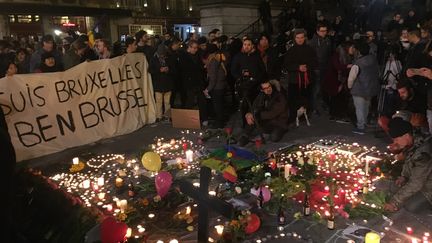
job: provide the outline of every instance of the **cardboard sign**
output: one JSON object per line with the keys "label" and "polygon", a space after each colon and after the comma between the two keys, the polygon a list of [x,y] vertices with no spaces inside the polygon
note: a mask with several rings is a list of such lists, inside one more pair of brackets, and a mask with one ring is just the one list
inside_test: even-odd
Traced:
{"label": "cardboard sign", "polygon": [[199,110],[181,109],[171,109],[171,115],[172,123],[173,127],[178,128],[197,129],[201,129]]}

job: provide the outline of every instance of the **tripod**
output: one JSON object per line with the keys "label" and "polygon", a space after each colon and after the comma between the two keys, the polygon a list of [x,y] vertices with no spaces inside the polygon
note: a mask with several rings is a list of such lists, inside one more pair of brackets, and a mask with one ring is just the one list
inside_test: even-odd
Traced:
{"label": "tripod", "polygon": [[[388,98],[392,99],[395,91],[392,87],[394,87],[396,82],[399,80],[402,67],[399,61],[395,59],[393,54],[390,53],[386,63],[382,72],[383,74],[380,80],[381,85],[380,90],[378,97],[377,113],[378,119],[382,116],[386,114],[385,109],[389,110],[387,106],[385,106],[389,104]],[[380,133],[383,131],[378,127],[380,126],[376,126],[374,131],[375,137],[381,137]],[[391,114],[394,111],[390,111]],[[390,82],[388,82],[391,81],[391,85]]]}

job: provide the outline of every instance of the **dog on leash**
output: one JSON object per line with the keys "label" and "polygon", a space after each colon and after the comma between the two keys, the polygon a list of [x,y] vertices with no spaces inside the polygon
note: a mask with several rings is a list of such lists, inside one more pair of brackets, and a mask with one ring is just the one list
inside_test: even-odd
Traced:
{"label": "dog on leash", "polygon": [[304,116],[307,124],[307,126],[311,126],[310,122],[309,121],[307,113],[307,109],[303,106],[301,106],[297,111],[296,122],[296,126],[299,127],[300,123],[299,121],[300,117]]}

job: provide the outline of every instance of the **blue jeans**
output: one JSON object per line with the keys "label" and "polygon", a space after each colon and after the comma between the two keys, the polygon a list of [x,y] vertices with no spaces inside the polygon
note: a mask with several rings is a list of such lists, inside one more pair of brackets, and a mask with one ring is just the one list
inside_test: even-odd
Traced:
{"label": "blue jeans", "polygon": [[360,129],[365,129],[365,126],[367,122],[368,112],[369,114],[369,109],[371,98],[369,97],[353,96],[353,99],[356,112],[357,122],[357,128]]}

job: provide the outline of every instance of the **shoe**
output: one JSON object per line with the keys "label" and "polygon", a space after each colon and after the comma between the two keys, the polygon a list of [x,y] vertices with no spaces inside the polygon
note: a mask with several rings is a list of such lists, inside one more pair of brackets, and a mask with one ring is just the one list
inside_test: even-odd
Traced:
{"label": "shoe", "polygon": [[361,135],[365,135],[366,131],[365,133],[365,129],[354,128],[352,131],[353,133]]}
{"label": "shoe", "polygon": [[344,124],[348,124],[352,122],[348,119],[336,119],[335,121],[338,123]]}

